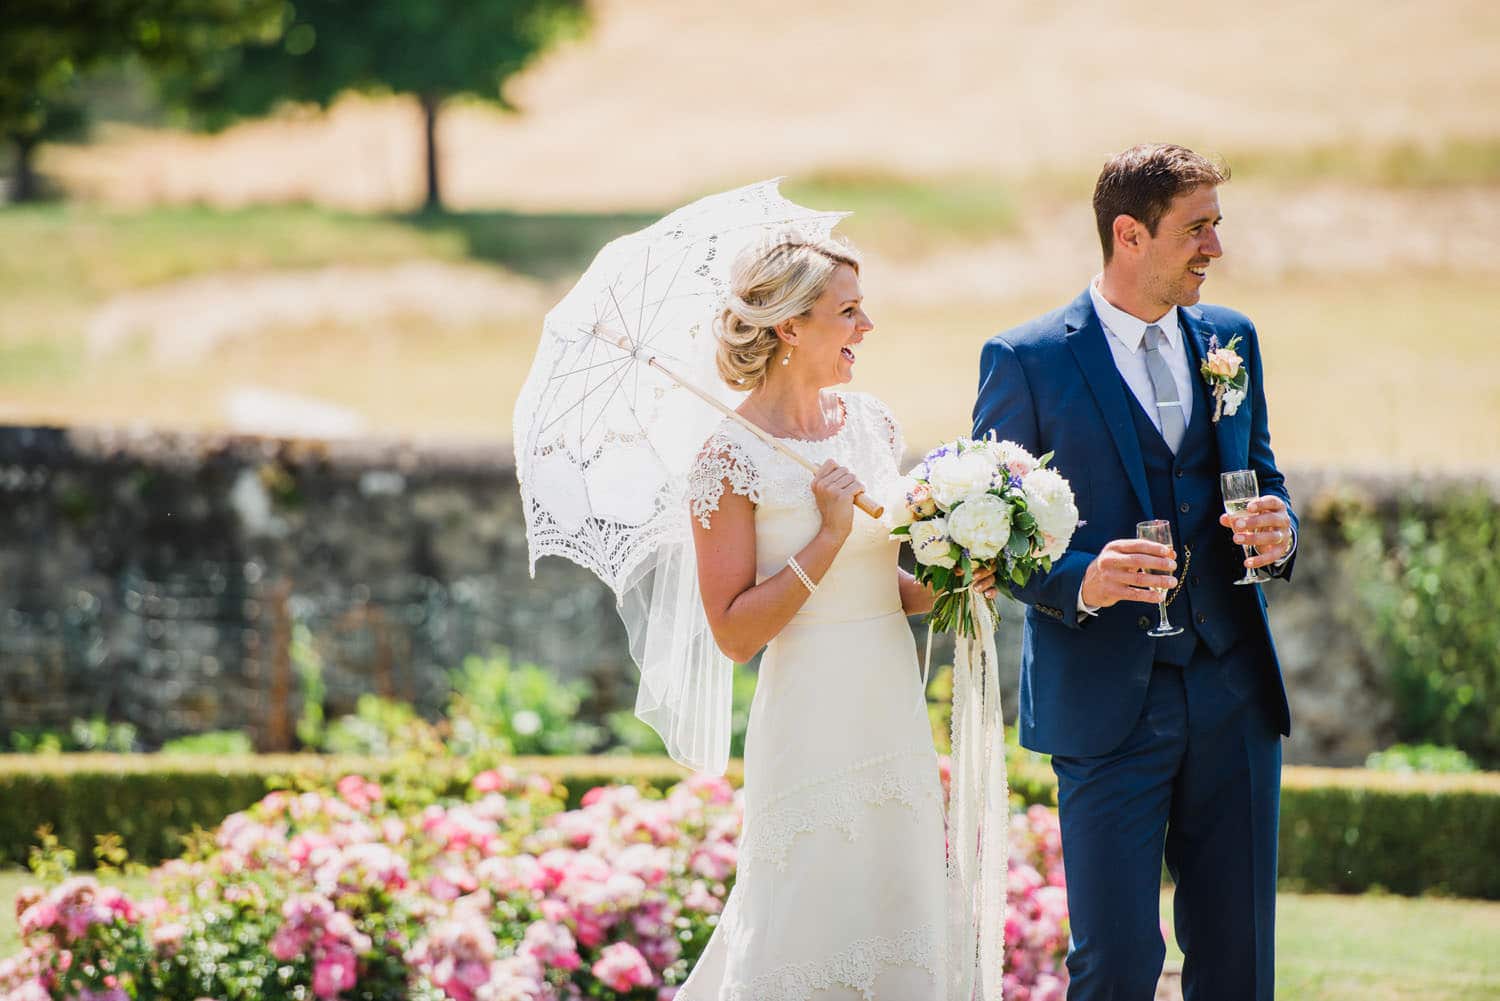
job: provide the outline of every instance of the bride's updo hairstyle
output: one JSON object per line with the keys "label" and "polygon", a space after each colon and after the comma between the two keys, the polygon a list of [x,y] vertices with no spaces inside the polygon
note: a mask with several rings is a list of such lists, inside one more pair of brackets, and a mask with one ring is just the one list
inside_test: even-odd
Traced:
{"label": "bride's updo hairstyle", "polygon": [[731,289],[718,322],[717,368],[724,381],[737,390],[750,391],[763,384],[780,342],[775,327],[787,320],[807,315],[828,286],[835,269],[846,264],[858,273],[860,265],[854,249],[835,240],[786,231],[770,241],[746,249],[734,262],[731,274]]}

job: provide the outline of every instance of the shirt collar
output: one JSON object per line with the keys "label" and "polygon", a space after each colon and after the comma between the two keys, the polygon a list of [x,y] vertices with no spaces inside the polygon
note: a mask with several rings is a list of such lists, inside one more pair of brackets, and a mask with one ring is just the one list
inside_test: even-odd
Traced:
{"label": "shirt collar", "polygon": [[[1099,291],[1101,274],[1090,283],[1089,290],[1095,311],[1106,331],[1133,353],[1140,351],[1148,323],[1116,307],[1105,299]],[[1154,324],[1162,329],[1168,348],[1176,351],[1180,342],[1180,330],[1177,307],[1175,305]]]}

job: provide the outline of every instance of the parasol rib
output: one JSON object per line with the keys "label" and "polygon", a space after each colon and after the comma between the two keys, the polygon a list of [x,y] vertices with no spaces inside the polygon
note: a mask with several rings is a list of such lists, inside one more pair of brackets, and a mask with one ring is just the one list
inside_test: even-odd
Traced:
{"label": "parasol rib", "polygon": [[[819,467],[715,397],[661,363],[655,355],[640,356],[627,336],[597,328],[593,332],[595,337],[625,351],[642,363],[655,368],[678,385],[692,393],[744,428],[768,446],[799,465],[816,477]],[[883,516],[884,508],[861,491],[854,499],[854,505],[871,517],[877,519]]]}

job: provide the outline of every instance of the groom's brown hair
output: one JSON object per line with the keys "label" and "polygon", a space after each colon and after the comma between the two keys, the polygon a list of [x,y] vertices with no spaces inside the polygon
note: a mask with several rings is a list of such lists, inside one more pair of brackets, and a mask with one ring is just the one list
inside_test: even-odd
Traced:
{"label": "groom's brown hair", "polygon": [[1218,185],[1227,182],[1231,173],[1227,165],[1215,162],[1182,146],[1170,144],[1140,144],[1118,153],[1104,165],[1094,188],[1093,203],[1105,263],[1109,262],[1113,253],[1113,225],[1117,215],[1128,215],[1142,224],[1153,237],[1163,215],[1176,196],[1205,184]]}

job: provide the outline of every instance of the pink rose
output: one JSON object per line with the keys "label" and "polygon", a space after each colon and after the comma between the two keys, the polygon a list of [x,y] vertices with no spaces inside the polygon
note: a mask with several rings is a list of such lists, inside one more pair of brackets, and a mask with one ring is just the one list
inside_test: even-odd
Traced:
{"label": "pink rose", "polygon": [[325,1001],[337,998],[340,993],[355,986],[357,971],[357,960],[353,952],[346,948],[333,948],[324,953],[323,957],[315,962],[313,972],[313,984],[314,994]]}
{"label": "pink rose", "polygon": [[351,807],[363,813],[368,813],[373,806],[383,800],[383,791],[380,785],[359,775],[350,774],[343,777],[337,784],[337,792]]}
{"label": "pink rose", "polygon": [[1229,349],[1225,348],[1212,351],[1207,355],[1204,364],[1211,375],[1227,379],[1233,378],[1238,372],[1242,363],[1237,353]]}
{"label": "pink rose", "polygon": [[918,519],[929,518],[937,513],[937,505],[928,484],[918,482],[908,492],[906,498],[907,506],[913,517]]}
{"label": "pink rose", "polygon": [[656,979],[646,960],[634,946],[624,942],[616,942],[606,947],[591,968],[594,977],[618,993],[628,993],[638,988],[653,986]]}
{"label": "pink rose", "polygon": [[582,962],[577,949],[577,944],[571,932],[563,925],[546,921],[539,921],[529,925],[520,948],[531,955],[544,965],[570,971],[578,969]]}

